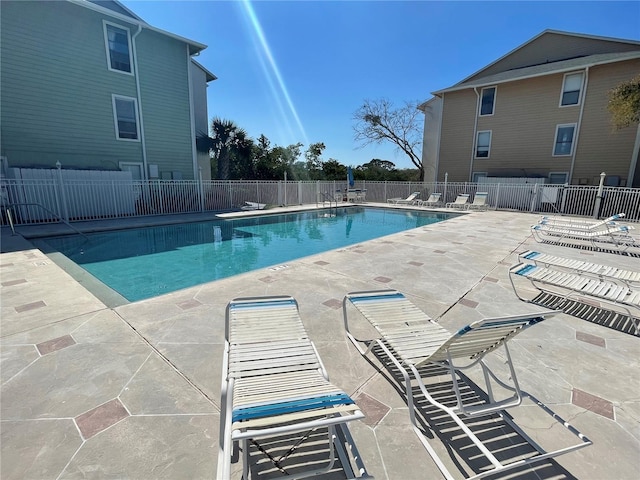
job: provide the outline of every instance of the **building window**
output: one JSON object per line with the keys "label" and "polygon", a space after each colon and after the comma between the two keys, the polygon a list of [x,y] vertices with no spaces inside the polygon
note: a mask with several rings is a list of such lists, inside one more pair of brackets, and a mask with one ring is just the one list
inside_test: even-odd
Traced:
{"label": "building window", "polygon": [[489,115],[493,115],[494,111],[496,90],[496,87],[488,87],[482,89],[481,96],[480,116]]}
{"label": "building window", "polygon": [[560,106],[567,106],[578,105],[580,101],[580,97],[583,81],[583,72],[578,73],[566,74],[564,77],[561,100]]}
{"label": "building window", "polygon": [[566,172],[550,172],[548,176],[550,185],[551,184],[564,184],[568,183],[568,173]]}
{"label": "building window", "polygon": [[567,125],[558,125],[556,128],[555,143],[554,145],[553,156],[567,156],[572,154],[575,128],[575,124],[571,124]]}
{"label": "building window", "polygon": [[139,141],[138,115],[137,102],[135,98],[112,95],[114,117],[116,132],[116,137],[120,140]]}
{"label": "building window", "polygon": [[473,183],[477,183],[479,182],[481,178],[485,178],[489,175],[488,174],[487,172],[473,172],[472,175],[472,181]]}
{"label": "building window", "polygon": [[104,22],[104,29],[108,66],[109,70],[132,74],[131,61],[132,56],[131,49],[130,33],[128,29],[116,25],[108,22]]}
{"label": "building window", "polygon": [[489,158],[491,139],[491,131],[481,131],[477,133],[476,149],[475,158]]}

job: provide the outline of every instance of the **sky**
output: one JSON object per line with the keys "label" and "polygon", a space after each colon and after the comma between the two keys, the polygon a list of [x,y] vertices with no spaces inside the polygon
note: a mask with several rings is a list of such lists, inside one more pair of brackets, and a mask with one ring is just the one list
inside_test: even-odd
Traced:
{"label": "sky", "polygon": [[208,86],[208,115],[233,121],[256,140],[262,133],[275,145],[285,146],[301,142],[305,151],[310,143],[323,142],[326,146],[322,160],[336,159],[344,165],[357,166],[376,158],[393,162],[397,168],[414,168],[407,156],[390,144],[362,146],[354,140],[354,113],[365,100],[388,99],[399,107],[406,101],[425,101],[432,97],[431,92],[451,86],[496,60],[547,29],[640,41],[640,2],[600,1],[345,1],[224,1],[120,0],[148,24],[209,46],[195,59],[219,78]]}

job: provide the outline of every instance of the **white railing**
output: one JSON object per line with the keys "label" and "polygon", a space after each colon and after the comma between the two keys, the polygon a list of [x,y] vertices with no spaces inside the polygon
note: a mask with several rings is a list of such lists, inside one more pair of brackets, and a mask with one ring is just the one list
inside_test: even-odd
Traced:
{"label": "white railing", "polygon": [[[10,207],[15,225],[56,222],[60,219],[67,221],[95,220],[113,218],[212,211],[217,212],[239,209],[246,201],[277,205],[289,205],[321,203],[323,198],[335,198],[336,191],[345,192],[347,181],[205,181],[201,182],[188,180],[179,181],[64,180],[59,178],[33,179],[3,179],[0,185],[2,196],[2,225],[7,223],[6,212]],[[366,202],[386,202],[387,198],[406,197],[413,192],[420,192],[420,198],[427,198],[431,192],[440,192],[444,203],[454,201],[459,193],[469,193],[472,199],[477,191],[488,191],[488,204],[493,208],[522,211],[599,217],[603,218],[623,211],[628,221],[640,221],[640,189],[605,187],[601,199],[597,202],[598,187],[531,183],[518,184],[398,182],[358,182],[352,187],[364,191]]]}

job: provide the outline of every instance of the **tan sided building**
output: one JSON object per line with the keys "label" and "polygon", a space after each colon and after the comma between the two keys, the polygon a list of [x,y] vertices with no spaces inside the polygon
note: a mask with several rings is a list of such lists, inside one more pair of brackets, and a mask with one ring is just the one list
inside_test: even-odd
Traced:
{"label": "tan sided building", "polygon": [[426,181],[443,181],[446,173],[450,182],[476,181],[481,177],[544,177],[547,182],[589,185],[598,184],[601,172],[607,172],[606,185],[640,187],[640,126],[636,125],[615,131],[607,107],[609,89],[640,74],[640,41],[610,38],[547,30],[453,86],[434,92],[434,97],[418,107],[425,113],[423,160]]}

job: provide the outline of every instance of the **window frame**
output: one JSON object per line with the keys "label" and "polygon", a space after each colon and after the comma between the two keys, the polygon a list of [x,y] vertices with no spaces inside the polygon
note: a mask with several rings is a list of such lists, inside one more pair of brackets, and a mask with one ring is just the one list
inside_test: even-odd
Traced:
{"label": "window frame", "polygon": [[478,171],[473,171],[472,174],[472,180],[471,178],[472,183],[478,183],[478,179],[480,178],[484,178],[488,177],[488,172]]}
{"label": "window frame", "polygon": [[[129,28],[103,19],[103,30],[105,46],[107,66],[109,71],[127,75],[134,76],[133,54],[132,50],[131,33]],[[130,71],[121,70],[112,67],[111,62],[108,33],[108,26],[120,29],[126,31],[127,35],[127,39]]]}
{"label": "window frame", "polygon": [[[584,82],[585,76],[584,71],[572,71],[564,74],[563,79],[559,102],[559,108],[572,107],[581,105],[584,86]],[[571,76],[574,75],[581,75],[581,82],[577,102],[570,104],[563,104],[563,100],[565,92],[567,77]]]}
{"label": "window frame", "polygon": [[[478,115],[479,116],[485,117],[486,116],[490,116],[494,115],[497,95],[497,86],[487,86],[489,87],[484,87],[481,89],[479,106]],[[482,109],[483,103],[482,101],[485,90],[489,90],[490,89],[494,89],[493,101],[492,105],[492,109],[491,113],[482,113]]]}
{"label": "window frame", "polygon": [[[120,141],[137,142],[141,141],[140,123],[139,118],[139,113],[137,99],[134,97],[123,96],[123,95],[112,94],[112,107],[114,120],[114,124],[116,140]],[[118,123],[118,114],[116,104],[116,100],[121,100],[132,101],[134,105],[134,110],[136,129],[136,139],[129,138],[125,138],[120,136],[120,131]]]}
{"label": "window frame", "polygon": [[558,171],[556,172],[549,172],[547,177],[550,181],[551,180],[552,175],[564,175],[565,179],[566,180],[562,183],[555,183],[549,182],[549,185],[563,185],[568,184],[569,178],[569,172],[563,171]]}
{"label": "window frame", "polygon": [[[577,125],[576,123],[570,123],[566,124],[560,124],[556,125],[556,129],[554,137],[554,140],[552,148],[552,157],[568,157],[572,156],[574,151],[575,145],[575,137],[576,133]],[[560,129],[566,127],[573,127],[573,133],[571,141],[571,147],[569,153],[557,154],[556,151],[556,147],[558,144],[558,134]]]}
{"label": "window frame", "polygon": [[[474,151],[474,159],[486,159],[490,158],[491,151],[492,135],[492,130],[481,130],[476,132],[475,146]],[[478,156],[479,139],[479,135],[483,133],[488,133],[489,135],[489,139],[487,152],[487,156]]]}

